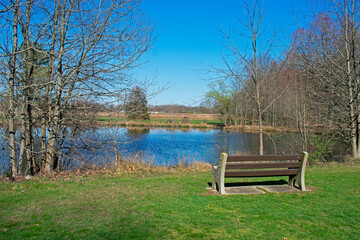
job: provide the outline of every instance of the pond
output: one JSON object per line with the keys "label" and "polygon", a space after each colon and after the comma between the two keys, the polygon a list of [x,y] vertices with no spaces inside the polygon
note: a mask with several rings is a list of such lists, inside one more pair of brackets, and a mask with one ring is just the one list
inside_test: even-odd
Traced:
{"label": "pond", "polygon": [[[95,128],[82,131],[78,138],[79,140],[72,143],[78,145],[90,145],[94,155],[92,158],[100,158],[105,155],[113,158],[113,151],[116,145],[116,151],[126,156],[138,153],[142,154],[144,158],[158,165],[173,165],[182,162],[203,161],[211,163],[215,163],[219,160],[220,153],[224,151],[233,154],[258,154],[259,142],[259,135],[255,133],[235,132],[231,132],[219,129],[204,130],[196,129],[177,129],[155,128],[140,128],[104,127],[102,128]],[[299,153],[302,148],[299,134],[289,133],[275,133],[268,135],[264,135],[264,154],[284,154]],[[96,147],[99,150],[95,151]]]}
{"label": "pond", "polygon": [[[180,163],[190,163],[194,161],[204,161],[213,164],[217,163],[221,152],[227,152],[233,154],[258,154],[259,142],[259,135],[255,133],[235,132],[231,132],[220,129],[212,129],[208,130],[194,129],[141,128],[105,127],[88,128],[80,130],[69,127],[66,132],[67,139],[72,139],[65,141],[63,152],[66,157],[63,161],[64,168],[73,168],[80,165],[84,166],[85,164],[100,165],[109,164],[115,159],[114,154],[115,151],[123,157],[130,157],[136,154],[145,162],[150,162],[157,165],[171,166]],[[299,134],[291,133],[274,133],[270,134],[264,134],[264,154],[288,154],[301,152],[301,142]],[[0,161],[3,170],[6,168],[8,155],[3,152]]]}

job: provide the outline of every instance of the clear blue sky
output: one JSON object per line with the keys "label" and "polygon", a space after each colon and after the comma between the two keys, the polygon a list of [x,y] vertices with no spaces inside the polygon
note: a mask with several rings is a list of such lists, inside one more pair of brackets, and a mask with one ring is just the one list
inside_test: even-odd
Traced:
{"label": "clear blue sky", "polygon": [[[141,79],[152,79],[153,73],[157,70],[157,81],[159,84],[170,83],[171,88],[153,98],[149,99],[149,103],[154,105],[171,104],[179,104],[196,106],[203,98],[206,92],[209,90],[207,86],[208,82],[202,79],[207,78],[206,74],[207,65],[221,66],[221,51],[222,47],[220,43],[222,40],[218,29],[222,26],[227,27],[232,24],[236,23],[235,14],[241,11],[240,1],[236,0],[146,0],[144,3],[144,9],[151,21],[155,22],[157,25],[159,36],[155,44],[149,53],[144,58],[150,62],[136,71],[135,77]],[[279,27],[281,26],[286,36],[289,37],[289,33],[294,29],[294,21],[293,10],[297,11],[305,7],[304,0],[264,0],[264,4],[266,13],[266,21]],[[285,36],[282,40],[286,43],[288,41]]]}

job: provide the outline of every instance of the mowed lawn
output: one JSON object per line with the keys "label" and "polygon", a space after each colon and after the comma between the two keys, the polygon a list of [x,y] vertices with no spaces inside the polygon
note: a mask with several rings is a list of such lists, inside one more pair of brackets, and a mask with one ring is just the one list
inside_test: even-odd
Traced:
{"label": "mowed lawn", "polygon": [[318,167],[308,167],[306,183],[314,190],[310,192],[254,195],[236,195],[222,196],[216,195],[205,189],[211,181],[211,173],[185,171],[148,174],[125,175],[105,174],[89,176],[65,176],[57,180],[39,179],[14,183],[0,182],[0,239],[197,239],[201,238],[206,239],[360,239],[360,196],[359,192],[360,174],[360,165],[354,166]]}

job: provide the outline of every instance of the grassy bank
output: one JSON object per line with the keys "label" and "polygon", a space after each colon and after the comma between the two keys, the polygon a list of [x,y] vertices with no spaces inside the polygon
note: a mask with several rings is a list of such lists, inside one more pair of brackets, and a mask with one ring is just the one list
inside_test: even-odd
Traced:
{"label": "grassy bank", "polygon": [[[179,128],[200,128],[200,129],[225,127],[223,121],[219,120],[209,119],[211,120],[193,119],[188,119],[186,122],[182,119],[152,119],[145,121],[129,121],[124,118],[99,117],[96,122],[103,124],[114,124],[119,125],[125,127],[156,127]],[[231,125],[224,128],[229,131],[255,132],[259,132],[259,126],[253,125]],[[263,130],[267,132],[298,132],[298,130],[296,129],[287,128],[283,127],[263,126]]]}
{"label": "grassy bank", "polygon": [[185,128],[213,128],[222,125],[222,122],[219,120],[208,120],[190,119],[186,121],[185,121],[181,119],[153,119],[145,121],[129,121],[123,118],[117,118],[101,117],[96,120],[101,123],[114,124],[115,124],[126,127],[152,127]]}
{"label": "grassy bank", "polygon": [[97,175],[68,175],[55,179],[34,179],[29,181],[0,183],[0,239],[22,239],[26,238],[39,239],[154,239],[187,239],[192,238],[223,239],[356,239],[360,234],[360,195],[358,186],[360,181],[360,165],[354,166],[310,167],[307,172],[307,184],[313,188],[313,192],[279,194],[223,196],[215,195],[205,189],[211,180],[211,172],[201,172],[181,171],[129,174],[104,173]]}

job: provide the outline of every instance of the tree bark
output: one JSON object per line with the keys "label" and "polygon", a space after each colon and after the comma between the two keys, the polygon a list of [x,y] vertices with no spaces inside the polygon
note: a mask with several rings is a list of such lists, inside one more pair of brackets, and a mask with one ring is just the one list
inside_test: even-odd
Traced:
{"label": "tree bark", "polygon": [[9,87],[9,142],[10,160],[11,178],[15,178],[17,174],[16,148],[15,139],[15,87],[16,65],[16,59],[18,43],[18,34],[19,12],[19,0],[16,0],[13,10],[14,14],[13,25],[13,38],[12,51],[10,63]]}

